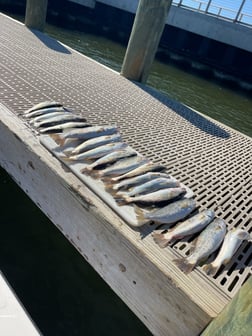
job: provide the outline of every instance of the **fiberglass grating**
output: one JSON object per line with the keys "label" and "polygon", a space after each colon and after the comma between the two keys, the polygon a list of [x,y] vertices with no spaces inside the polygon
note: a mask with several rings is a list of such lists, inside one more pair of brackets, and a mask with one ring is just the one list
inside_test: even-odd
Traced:
{"label": "fiberglass grating", "polygon": [[[40,33],[36,34],[4,16],[0,16],[2,23],[1,39],[0,92],[1,102],[15,113],[19,114],[33,105],[44,100],[57,100],[78,113],[82,113],[94,124],[110,123],[118,125],[124,139],[137,150],[152,160],[166,165],[171,174],[194,191],[196,200],[200,207],[213,209],[218,216],[222,217],[230,228],[235,227],[243,228],[252,233],[252,184],[251,178],[252,140],[216,122],[212,121],[177,103],[153,89],[129,81],[91,60],[63,47],[53,40]],[[229,296],[233,296],[252,272],[252,244],[244,242],[231,262],[220,270],[214,278],[208,277],[211,282]],[[187,256],[193,236],[182,242],[175,242],[172,248],[182,255]],[[199,266],[200,272],[206,276]]]}

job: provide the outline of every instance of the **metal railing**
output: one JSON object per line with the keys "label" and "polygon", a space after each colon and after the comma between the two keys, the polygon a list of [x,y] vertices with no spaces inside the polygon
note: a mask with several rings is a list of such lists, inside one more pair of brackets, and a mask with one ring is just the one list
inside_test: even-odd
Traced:
{"label": "metal railing", "polygon": [[244,24],[252,26],[252,0],[235,0],[237,1],[229,0],[173,0],[172,4],[179,7],[183,7],[189,9],[203,13],[208,14],[215,16],[219,18],[228,20],[232,22]]}

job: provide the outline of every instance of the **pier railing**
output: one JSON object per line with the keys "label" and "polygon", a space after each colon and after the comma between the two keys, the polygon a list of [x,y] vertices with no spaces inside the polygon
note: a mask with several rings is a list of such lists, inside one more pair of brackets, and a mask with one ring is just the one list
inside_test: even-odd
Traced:
{"label": "pier railing", "polygon": [[228,20],[234,22],[249,25],[247,26],[252,26],[252,0],[242,0],[238,1],[228,0],[173,0],[172,4],[176,6],[183,7],[218,17],[219,18]]}

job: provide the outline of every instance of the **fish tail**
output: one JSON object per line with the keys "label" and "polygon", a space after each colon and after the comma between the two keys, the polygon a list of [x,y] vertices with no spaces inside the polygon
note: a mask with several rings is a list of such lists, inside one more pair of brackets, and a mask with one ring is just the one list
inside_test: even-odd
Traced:
{"label": "fish tail", "polygon": [[58,134],[54,133],[56,134],[49,134],[49,135],[59,146],[63,146],[65,143],[65,139],[61,139],[63,138]]}
{"label": "fish tail", "polygon": [[143,210],[137,206],[135,204],[134,208],[138,224],[141,225],[142,225],[148,222],[148,219],[145,218],[145,214]]}
{"label": "fish tail", "polygon": [[106,191],[112,194],[117,193],[117,189],[115,189],[113,188],[114,184],[110,182],[107,182],[105,188]]}
{"label": "fish tail", "polygon": [[116,190],[115,190],[110,187],[107,187],[106,185],[105,190],[112,195],[115,199],[120,198],[121,198]]}
{"label": "fish tail", "polygon": [[72,162],[77,161],[72,157],[61,156],[60,158],[64,161],[67,162]]}
{"label": "fish tail", "polygon": [[73,151],[71,150],[64,150],[63,152],[66,156],[70,156],[73,155]]}
{"label": "fish tail", "polygon": [[154,241],[159,247],[163,248],[167,247],[169,243],[169,239],[166,239],[164,234],[160,233],[153,233],[152,236],[154,240]]}
{"label": "fish tail", "polygon": [[207,275],[214,276],[215,276],[218,270],[218,267],[213,266],[211,262],[210,264],[205,265],[204,264],[203,269]]}
{"label": "fish tail", "polygon": [[179,259],[174,259],[173,261],[177,266],[180,270],[186,274],[188,274],[194,269],[195,265],[195,263],[190,263],[185,259],[187,258],[181,258]]}
{"label": "fish tail", "polygon": [[92,169],[92,167],[88,166],[82,169],[81,170],[80,172],[85,175],[91,174],[90,173]]}
{"label": "fish tail", "polygon": [[128,203],[125,199],[121,197],[118,197],[114,199],[116,200],[116,201],[119,206],[124,206],[128,204]]}

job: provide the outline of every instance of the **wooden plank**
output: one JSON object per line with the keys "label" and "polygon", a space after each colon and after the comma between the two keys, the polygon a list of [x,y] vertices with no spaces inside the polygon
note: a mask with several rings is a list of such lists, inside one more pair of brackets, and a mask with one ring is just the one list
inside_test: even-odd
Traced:
{"label": "wooden plank", "polygon": [[41,31],[43,31],[45,26],[46,20],[47,8],[48,0],[27,0],[26,4],[25,23],[27,27]]}
{"label": "wooden plank", "polygon": [[161,250],[154,244],[151,236],[141,239],[140,232],[129,227],[107,206],[71,173],[41,145],[37,137],[21,120],[2,105],[0,109],[0,164],[63,233],[110,286],[143,322],[154,335],[195,335],[200,333],[210,320],[220,312],[228,301],[227,297],[196,270],[187,276],[180,272],[171,261],[174,257],[174,251],[170,249]]}
{"label": "wooden plank", "polygon": [[149,74],[150,69],[156,53],[158,46],[165,24],[166,20],[172,0],[158,0],[154,1],[150,0],[140,0],[128,45],[122,66],[121,75],[129,79],[145,83]]}
{"label": "wooden plank", "polygon": [[251,335],[252,331],[252,277],[250,277],[231,301],[224,309],[209,325],[206,329],[201,335],[204,336],[214,336],[221,335],[236,336],[238,335],[247,336]]}

